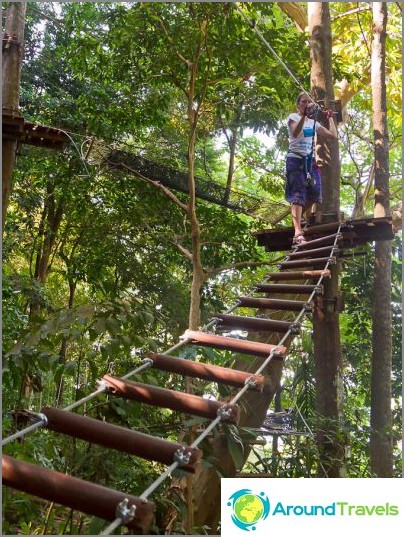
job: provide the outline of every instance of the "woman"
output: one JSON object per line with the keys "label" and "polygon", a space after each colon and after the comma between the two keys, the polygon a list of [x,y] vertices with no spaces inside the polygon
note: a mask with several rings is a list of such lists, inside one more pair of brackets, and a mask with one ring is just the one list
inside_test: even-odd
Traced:
{"label": "woman", "polygon": [[[287,201],[291,203],[292,220],[294,228],[293,244],[297,245],[307,242],[301,228],[301,220],[304,208],[306,213],[306,218],[309,219],[313,205],[322,201],[321,192],[321,176],[314,158],[315,142],[314,138],[317,133],[321,137],[339,139],[334,121],[330,119],[330,129],[325,128],[316,121],[308,117],[313,109],[314,104],[307,94],[303,92],[296,98],[297,112],[290,114],[288,118],[289,146],[286,162],[286,177],[285,196]],[[327,111],[327,117],[332,118],[332,111]]]}

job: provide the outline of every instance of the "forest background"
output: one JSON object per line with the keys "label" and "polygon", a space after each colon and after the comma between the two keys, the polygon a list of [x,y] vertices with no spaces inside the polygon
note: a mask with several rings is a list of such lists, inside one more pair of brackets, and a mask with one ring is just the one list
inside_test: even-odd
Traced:
{"label": "forest background", "polygon": [[[285,119],[292,110],[299,88],[228,3],[79,3],[27,2],[20,101],[21,112],[26,120],[62,128],[71,141],[63,152],[28,146],[19,148],[3,236],[3,437],[20,427],[12,411],[22,408],[37,412],[45,405],[65,406],[92,391],[103,374],[125,375],[150,350],[162,351],[176,343],[189,324],[190,290],[192,283],[192,241],[183,211],[163,190],[107,164],[107,156],[118,148],[155,162],[187,173],[189,160],[189,81],[186,60],[198,51],[198,69],[195,75],[195,175],[262,198],[265,209],[257,219],[199,199],[196,205],[201,237],[200,325],[204,325],[218,312],[226,311],[280,260],[257,246],[253,232],[266,227],[283,204],[284,164],[287,142]],[[339,127],[341,159],[341,206],[347,218],[373,214],[373,145],[370,65],[372,14],[368,3],[331,2],[335,93],[344,102],[344,123]],[[344,464],[347,477],[371,477],[368,450],[370,402],[372,244],[363,256],[345,260],[340,284],[345,304],[341,324],[344,370],[343,381],[344,437],[349,447]],[[161,466],[107,452],[100,447],[39,431],[5,448],[5,453],[137,495],[163,471]],[[304,3],[245,3],[244,8],[305,88],[309,88],[309,45]],[[94,533],[104,523],[5,489],[3,533],[62,534]],[[401,201],[401,3],[388,2],[387,79],[391,206]],[[309,434],[256,445],[245,471],[268,473],[278,477],[308,477],[315,474],[319,458],[313,438]],[[201,420],[184,420],[173,412],[135,406],[104,396],[84,409],[88,415],[175,440],[183,429]],[[277,406],[300,410],[309,426],[315,421],[310,332],[303,333],[288,358]],[[393,241],[392,288],[393,356],[392,393],[395,476],[401,476],[401,233]],[[157,493],[158,516],[155,532],[167,524],[164,517],[173,502],[181,514],[186,509],[183,499],[166,497],[166,483]],[[183,381],[148,370],[139,380],[182,390]],[[242,462],[240,429],[227,427],[228,451],[238,465]],[[188,347],[182,354],[188,358],[202,357],[227,366],[228,354]],[[208,387],[212,396],[227,395],[213,386]],[[187,195],[175,193],[180,203],[187,203]],[[291,225],[289,216],[280,225]]]}

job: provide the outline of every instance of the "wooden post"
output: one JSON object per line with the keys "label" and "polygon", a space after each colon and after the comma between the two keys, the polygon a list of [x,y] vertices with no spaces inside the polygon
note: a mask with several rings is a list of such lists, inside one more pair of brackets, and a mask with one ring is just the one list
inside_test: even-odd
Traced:
{"label": "wooden post", "polygon": [[[2,72],[2,103],[3,113],[12,118],[16,118],[20,117],[19,108],[20,84],[21,69],[23,54],[23,48],[25,17],[27,2],[10,2],[7,11],[5,26],[5,31],[3,35],[3,53],[2,57],[3,61]],[[17,136],[13,139],[4,139],[2,146],[2,229],[4,232],[4,225],[10,196],[12,188],[12,176],[16,154],[18,141]]]}
{"label": "wooden post", "polygon": [[[318,444],[321,455],[321,466],[318,471],[320,477],[340,477],[342,450],[338,433],[340,408],[339,395],[341,383],[340,367],[341,363],[341,355],[339,321],[338,279],[339,265],[331,265],[331,279],[324,280],[324,293],[322,299],[318,300],[313,317],[313,335],[316,387],[316,409],[319,415],[318,432]],[[311,36],[311,77],[312,93],[315,99],[324,99],[325,103],[334,99],[332,80],[331,29],[329,6],[327,2],[308,2],[309,25]],[[340,180],[338,141],[331,140],[318,146],[317,151],[323,182],[322,221],[338,221],[340,217]]]}

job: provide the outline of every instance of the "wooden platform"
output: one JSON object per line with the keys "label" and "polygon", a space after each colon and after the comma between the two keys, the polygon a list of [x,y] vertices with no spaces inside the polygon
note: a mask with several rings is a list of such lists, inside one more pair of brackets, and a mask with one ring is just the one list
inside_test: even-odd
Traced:
{"label": "wooden platform", "polygon": [[[377,218],[368,217],[356,220],[347,220],[342,223],[341,232],[343,238],[339,248],[354,248],[361,245],[378,240],[392,240],[394,236],[391,217]],[[274,229],[265,229],[254,233],[259,245],[265,247],[266,251],[281,251],[290,250],[292,246],[292,241],[294,232],[293,227]],[[304,232],[309,240],[314,240],[336,232],[340,224],[339,222],[308,226]]]}
{"label": "wooden platform", "polygon": [[61,150],[69,140],[68,135],[63,131],[54,127],[45,126],[26,121],[23,117],[17,114],[13,114],[3,110],[2,119],[2,138],[6,140],[17,140],[21,143],[54,149]]}

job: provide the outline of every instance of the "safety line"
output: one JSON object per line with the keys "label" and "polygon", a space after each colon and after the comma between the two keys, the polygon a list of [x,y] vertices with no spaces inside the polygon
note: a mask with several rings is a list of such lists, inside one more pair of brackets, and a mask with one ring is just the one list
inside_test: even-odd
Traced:
{"label": "safety line", "polygon": [[259,31],[256,27],[256,24],[250,19],[247,16],[243,11],[237,4],[237,2],[232,2],[238,11],[242,16],[248,24],[251,27],[262,42],[284,68],[291,77],[296,84],[303,92],[307,94],[312,103],[316,104],[314,100],[310,94],[303,86],[300,82],[295,76],[285,63],[279,56],[276,52]]}

